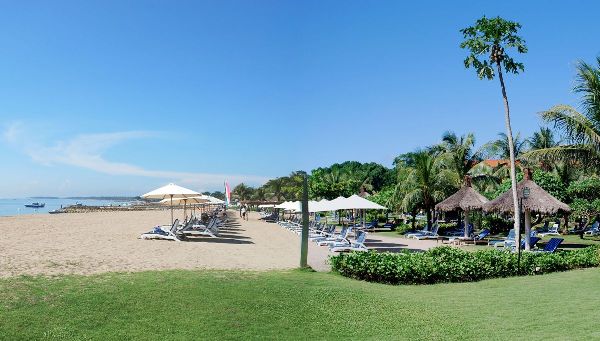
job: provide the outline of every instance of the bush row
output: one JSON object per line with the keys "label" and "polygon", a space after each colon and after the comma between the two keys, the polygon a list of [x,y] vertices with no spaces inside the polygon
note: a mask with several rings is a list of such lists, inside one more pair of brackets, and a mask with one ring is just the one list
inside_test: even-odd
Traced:
{"label": "bush row", "polygon": [[393,284],[430,284],[442,282],[468,282],[486,279],[513,276],[542,274],[579,268],[596,267],[600,266],[600,247],[592,246],[573,251],[562,251],[553,253],[533,252],[526,252],[522,253],[519,267],[516,253],[494,249],[478,250],[472,252],[446,246],[441,246],[424,252],[380,253],[374,251],[349,253],[332,256],[330,260],[333,270],[347,277],[374,282]]}

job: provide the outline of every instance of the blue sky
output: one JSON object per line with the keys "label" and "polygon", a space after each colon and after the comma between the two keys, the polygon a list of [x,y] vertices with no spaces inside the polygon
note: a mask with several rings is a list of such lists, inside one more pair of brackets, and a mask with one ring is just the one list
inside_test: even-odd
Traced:
{"label": "blue sky", "polygon": [[444,131],[475,132],[480,144],[504,130],[500,91],[497,81],[479,81],[472,70],[464,70],[459,30],[485,14],[520,21],[530,52],[518,58],[526,64],[526,73],[506,80],[513,113],[513,129],[528,135],[540,125],[536,113],[558,103],[577,105],[577,98],[571,92],[576,60],[592,61],[600,50],[593,37],[600,36],[597,20],[600,4],[594,1],[492,2],[309,1],[239,1],[52,1],[1,2],[0,7],[0,118],[1,138],[0,197],[21,197],[35,195],[138,195],[171,181],[198,190],[220,190],[223,182],[259,184],[266,179],[347,160],[374,161],[390,166],[395,155],[437,142]]}

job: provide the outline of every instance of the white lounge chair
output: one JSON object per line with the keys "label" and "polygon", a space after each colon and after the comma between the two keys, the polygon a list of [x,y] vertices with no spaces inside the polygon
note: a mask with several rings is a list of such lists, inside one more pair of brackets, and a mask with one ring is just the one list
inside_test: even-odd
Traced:
{"label": "white lounge chair", "polygon": [[329,249],[331,252],[337,252],[362,251],[360,252],[368,251],[368,248],[364,244],[366,238],[367,232],[361,231],[357,234],[356,240],[352,241],[349,245],[335,244],[331,245]]}
{"label": "white lounge chair", "polygon": [[155,239],[166,240],[181,241],[176,234],[176,232],[179,227],[179,221],[177,218],[173,223],[170,229],[166,228],[163,226],[159,226],[155,227],[152,231],[140,235],[139,239]]}

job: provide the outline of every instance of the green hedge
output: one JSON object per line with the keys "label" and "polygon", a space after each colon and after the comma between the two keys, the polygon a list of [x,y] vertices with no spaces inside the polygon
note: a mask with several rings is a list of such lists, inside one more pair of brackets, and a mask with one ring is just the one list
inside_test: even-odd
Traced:
{"label": "green hedge", "polygon": [[442,282],[466,282],[477,281],[492,278],[540,274],[579,268],[596,267],[600,266],[600,247],[593,246],[573,251],[561,251],[553,253],[531,252],[525,252],[521,254],[521,261],[519,270],[517,270],[517,253],[493,249],[479,250],[472,252],[446,246],[441,246],[424,252],[378,253],[373,251],[348,253],[329,257],[333,269],[344,276],[367,281],[394,284],[430,284]]}

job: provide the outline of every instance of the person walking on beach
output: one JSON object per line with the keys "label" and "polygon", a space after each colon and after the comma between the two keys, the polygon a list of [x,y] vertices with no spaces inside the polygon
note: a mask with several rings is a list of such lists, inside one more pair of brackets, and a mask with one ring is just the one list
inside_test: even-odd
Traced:
{"label": "person walking on beach", "polygon": [[248,220],[247,217],[247,210],[245,205],[243,205],[241,210],[242,214],[242,219],[244,220]]}

